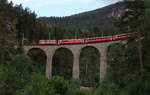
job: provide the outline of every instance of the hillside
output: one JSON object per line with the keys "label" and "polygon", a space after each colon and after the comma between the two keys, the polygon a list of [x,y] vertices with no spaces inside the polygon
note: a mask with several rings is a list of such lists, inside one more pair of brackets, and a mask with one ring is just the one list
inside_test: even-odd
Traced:
{"label": "hillside", "polygon": [[78,14],[70,16],[64,17],[41,17],[40,19],[44,21],[50,25],[52,26],[56,26],[54,25],[70,28],[84,28],[96,26],[99,26],[107,24],[111,24],[112,22],[112,14],[114,10],[120,10],[124,8],[124,4],[121,2],[119,2],[114,4],[101,8],[91,11]]}
{"label": "hillside", "polygon": [[[111,15],[114,5],[114,10],[118,10],[122,6],[118,7],[120,3],[108,6],[104,8],[93,11],[75,15],[69,17],[61,18],[55,18],[51,25],[56,23],[64,25],[66,27],[77,27],[72,29],[65,29],[59,26],[51,27],[47,27],[47,24],[44,23],[36,17],[36,14],[27,8],[24,8],[20,5],[14,5],[12,1],[10,3],[6,0],[0,0],[0,65],[0,95],[150,95],[150,31],[150,7],[148,8],[150,5],[150,0],[139,2],[132,3],[136,8],[130,12],[136,11],[137,13],[133,14],[133,17],[128,20],[128,23],[126,23],[122,20],[123,25],[117,28],[127,31],[124,27],[132,26],[131,33],[136,31],[143,36],[141,38],[140,34],[136,39],[128,39],[127,43],[121,44],[112,44],[108,46],[108,49],[101,48],[101,50],[106,50],[107,54],[103,56],[96,47],[92,47],[92,45],[88,45],[80,50],[80,54],[74,51],[72,52],[68,49],[64,48],[60,45],[57,46],[61,48],[58,48],[55,53],[51,56],[52,60],[48,57],[51,51],[45,52],[44,47],[47,45],[40,45],[41,49],[39,48],[38,41],[41,40],[53,39],[57,40],[61,39],[93,37],[102,35],[100,33],[104,33],[103,35],[112,35],[117,33],[113,26],[109,25],[96,26],[96,17],[92,17],[90,16],[97,16],[97,23],[102,22],[106,24],[106,22],[111,23],[107,18],[111,19]],[[28,53],[23,52],[25,45],[37,46],[37,48],[30,49]],[[93,27],[89,27],[85,29],[77,29],[80,21],[83,26],[80,27],[88,27],[87,21]],[[93,87],[93,91],[84,91],[79,87]],[[79,79],[74,77],[72,72],[76,69],[78,74]],[[46,78],[45,75],[53,75],[50,79]],[[105,70],[108,72],[100,74],[100,70]],[[104,81],[99,79],[104,75],[105,75]],[[75,53],[80,55],[79,57],[75,56]],[[124,15],[125,19],[129,15]],[[138,11],[142,14],[137,15]],[[67,24],[65,25],[68,21],[71,25]],[[102,68],[105,65],[107,69]],[[45,21],[49,22],[45,17]],[[51,44],[47,46],[52,47]],[[80,60],[75,61],[76,58]],[[147,6],[143,6],[146,3]],[[76,21],[76,23],[71,21]],[[75,67],[80,67],[78,69]],[[100,16],[98,19],[98,15]],[[87,17],[91,17],[90,19]],[[93,25],[90,23],[94,23]],[[107,62],[107,64],[103,63]]]}

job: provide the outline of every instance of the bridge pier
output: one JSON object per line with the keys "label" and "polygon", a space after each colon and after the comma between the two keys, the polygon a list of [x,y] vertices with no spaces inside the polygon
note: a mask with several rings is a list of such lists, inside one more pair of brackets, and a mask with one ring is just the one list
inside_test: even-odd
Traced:
{"label": "bridge pier", "polygon": [[80,56],[80,50],[79,49],[75,49],[72,51],[74,56],[73,61],[73,71],[72,76],[73,80],[79,80],[80,68],[79,62]]}
{"label": "bridge pier", "polygon": [[100,49],[101,56],[100,57],[100,81],[101,83],[104,79],[105,81],[106,76],[105,78],[107,70],[107,48],[109,47],[104,47]]}
{"label": "bridge pier", "polygon": [[51,79],[52,77],[52,55],[48,54],[50,55],[47,55],[47,60],[46,63],[47,61],[46,66],[46,78]]}

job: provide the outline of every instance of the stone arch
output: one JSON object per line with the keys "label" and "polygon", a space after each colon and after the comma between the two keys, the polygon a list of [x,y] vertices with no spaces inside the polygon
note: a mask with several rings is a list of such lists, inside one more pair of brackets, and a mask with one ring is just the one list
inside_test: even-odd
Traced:
{"label": "stone arch", "polygon": [[[79,63],[80,61],[80,79],[82,82],[80,83],[84,83],[80,85],[87,86],[95,86],[95,83],[98,83],[100,79],[99,76],[100,78],[100,55],[101,57],[99,49],[97,47],[93,46],[86,46],[82,48],[81,51],[79,61],[80,59]],[[88,50],[89,49],[91,50]]]}
{"label": "stone arch", "polygon": [[62,47],[60,47],[56,49],[52,58],[52,68],[53,66],[52,70],[52,74],[53,76],[56,75],[62,76],[66,79],[71,79],[73,74],[72,75],[73,69],[73,59],[74,61],[73,56],[74,56],[72,51],[68,48]]}
{"label": "stone arch", "polygon": [[43,72],[44,73],[45,73],[46,67],[47,62],[46,64],[47,58],[47,56],[44,50],[40,48],[35,48],[37,47],[33,48],[32,48],[27,51],[27,55],[31,58],[33,67],[33,71],[38,71],[39,70]]}
{"label": "stone arch", "polygon": [[97,50],[100,56],[100,52],[98,48],[99,47],[97,47],[93,45],[87,45],[89,46],[85,46],[81,48],[81,53],[83,49],[91,47],[92,48],[93,48]]}

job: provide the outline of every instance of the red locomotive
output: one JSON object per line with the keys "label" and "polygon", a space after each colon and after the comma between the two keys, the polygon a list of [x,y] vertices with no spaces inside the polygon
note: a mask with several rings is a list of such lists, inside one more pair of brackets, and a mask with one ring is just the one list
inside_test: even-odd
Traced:
{"label": "red locomotive", "polygon": [[90,43],[103,42],[109,41],[122,40],[129,38],[133,38],[138,36],[138,33],[136,32],[132,33],[122,34],[111,36],[98,37],[92,38],[78,39],[71,39],[57,40],[41,40],[40,39],[39,44],[44,45],[60,45],[75,44],[86,44]]}

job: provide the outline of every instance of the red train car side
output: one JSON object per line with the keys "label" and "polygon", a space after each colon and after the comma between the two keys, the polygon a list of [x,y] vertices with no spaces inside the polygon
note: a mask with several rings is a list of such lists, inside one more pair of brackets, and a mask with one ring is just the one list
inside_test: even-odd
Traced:
{"label": "red train car side", "polygon": [[128,33],[128,38],[133,38],[138,37],[138,33],[136,32],[132,33]]}
{"label": "red train car side", "polygon": [[70,44],[84,44],[84,39],[69,39],[71,40],[67,39],[69,40],[59,40],[59,42],[57,42],[61,45]]}
{"label": "red train car side", "polygon": [[57,41],[55,40],[41,40],[40,39],[39,44],[48,44],[53,45],[57,45]]}
{"label": "red train car side", "polygon": [[89,43],[100,42],[110,41],[114,39],[113,38],[112,36],[104,36],[106,37],[102,37],[90,38],[85,39],[85,43]]}
{"label": "red train car side", "polygon": [[138,33],[136,32],[132,33],[122,34],[111,36],[98,37],[92,38],[78,39],[72,39],[58,40],[59,41],[55,40],[41,40],[40,39],[39,44],[44,45],[49,45],[47,44],[52,45],[60,45],[75,44],[85,44],[89,43],[102,42],[110,41],[115,40],[123,40],[129,38],[134,38],[138,36]]}
{"label": "red train car side", "polygon": [[117,35],[113,36],[113,40],[120,40],[127,39],[128,38],[128,34],[119,34],[121,35]]}
{"label": "red train car side", "polygon": [[46,40],[39,40],[39,42],[37,43],[42,44],[46,44],[45,41]]}

